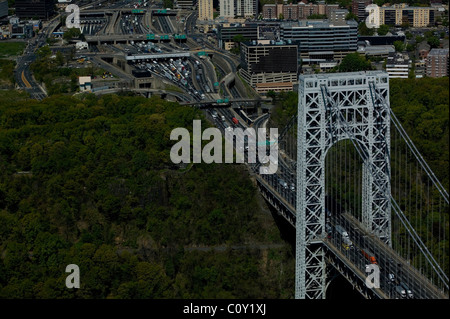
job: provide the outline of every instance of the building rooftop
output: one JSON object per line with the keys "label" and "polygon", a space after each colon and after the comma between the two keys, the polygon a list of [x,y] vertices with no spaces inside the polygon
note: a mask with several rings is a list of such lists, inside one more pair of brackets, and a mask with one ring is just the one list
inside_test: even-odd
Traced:
{"label": "building rooftop", "polygon": [[329,20],[323,19],[325,20],[303,20],[293,21],[281,22],[280,24],[281,26],[294,27],[314,28],[315,27],[319,28],[321,27],[325,28],[334,27],[341,27],[354,26],[356,27],[358,25],[356,21],[352,20],[347,20],[344,24],[338,25],[333,25]]}
{"label": "building rooftop", "polygon": [[439,49],[433,48],[435,49],[431,49],[431,50],[428,55],[428,56],[441,55],[445,55],[449,54],[449,49]]}

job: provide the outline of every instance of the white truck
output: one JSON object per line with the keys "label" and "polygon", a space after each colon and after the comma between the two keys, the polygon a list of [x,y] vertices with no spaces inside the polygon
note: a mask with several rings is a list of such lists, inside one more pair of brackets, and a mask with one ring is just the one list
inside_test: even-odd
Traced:
{"label": "white truck", "polygon": [[76,50],[79,50],[88,49],[88,43],[86,42],[78,42],[75,44]]}
{"label": "white truck", "polygon": [[336,225],[335,230],[336,228],[337,233],[341,236],[342,242],[342,246],[347,250],[353,247],[353,244],[349,237],[349,236],[346,230],[340,225]]}
{"label": "white truck", "polygon": [[349,236],[346,230],[340,225],[336,225],[336,227],[335,228],[337,232],[341,235],[343,239],[345,238],[349,239]]}

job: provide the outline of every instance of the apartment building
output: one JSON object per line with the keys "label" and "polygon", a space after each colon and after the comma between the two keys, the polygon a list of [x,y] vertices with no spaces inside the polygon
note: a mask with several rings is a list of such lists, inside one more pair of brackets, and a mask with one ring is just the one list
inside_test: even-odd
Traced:
{"label": "apartment building", "polygon": [[430,77],[441,77],[449,75],[449,49],[432,49],[428,54],[426,60],[426,75]]}

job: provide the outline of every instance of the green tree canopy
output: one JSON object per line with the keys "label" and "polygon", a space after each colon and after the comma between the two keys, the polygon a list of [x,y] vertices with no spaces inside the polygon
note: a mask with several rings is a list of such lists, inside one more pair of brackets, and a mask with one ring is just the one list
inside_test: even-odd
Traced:
{"label": "green tree canopy", "polygon": [[369,61],[363,56],[362,56],[358,53],[352,53],[347,55],[346,55],[340,64],[336,67],[336,71],[339,72],[351,72],[358,71],[371,70],[372,68],[370,61]]}
{"label": "green tree canopy", "polygon": [[385,35],[389,32],[390,28],[388,25],[382,24],[384,25],[380,25],[380,26],[377,30],[378,35],[382,35],[381,36]]}

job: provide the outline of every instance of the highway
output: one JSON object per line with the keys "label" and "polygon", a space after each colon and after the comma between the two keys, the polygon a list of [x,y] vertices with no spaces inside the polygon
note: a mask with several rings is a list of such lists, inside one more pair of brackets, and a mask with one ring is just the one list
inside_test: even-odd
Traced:
{"label": "highway", "polygon": [[30,65],[36,58],[35,51],[46,44],[46,40],[55,27],[58,23],[58,20],[55,18],[49,22],[47,26],[45,26],[36,38],[29,40],[26,48],[23,55],[17,59],[16,63],[17,61],[15,72],[15,79],[18,87],[24,90],[29,93],[31,98],[41,100],[47,96],[46,92],[42,88],[35,80],[32,75],[30,69]]}

